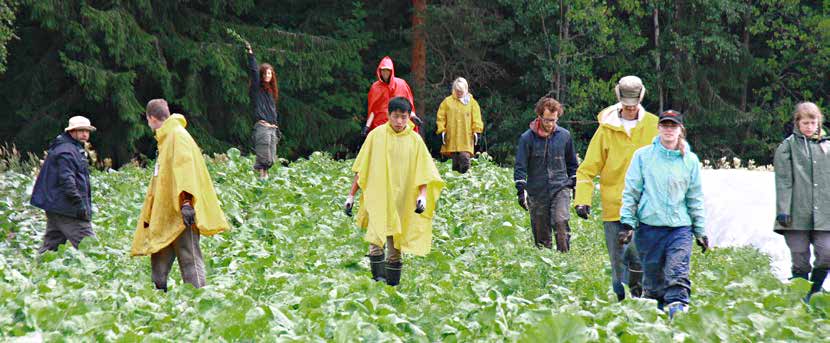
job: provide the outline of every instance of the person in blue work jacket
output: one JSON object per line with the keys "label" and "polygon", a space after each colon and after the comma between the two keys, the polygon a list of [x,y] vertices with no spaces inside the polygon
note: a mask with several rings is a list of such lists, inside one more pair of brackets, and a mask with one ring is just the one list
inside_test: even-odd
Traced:
{"label": "person in blue work jacket", "polygon": [[691,150],[685,139],[682,113],[669,109],[661,114],[658,121],[658,133],[651,145],[636,150],[626,174],[620,215],[623,228],[617,237],[621,244],[629,242],[633,237],[644,269],[643,296],[657,300],[659,309],[666,308],[670,318],[687,310],[690,301],[691,283],[689,277],[693,240],[705,251],[710,247],[704,229],[705,221],[704,202],[701,181],[699,159]]}

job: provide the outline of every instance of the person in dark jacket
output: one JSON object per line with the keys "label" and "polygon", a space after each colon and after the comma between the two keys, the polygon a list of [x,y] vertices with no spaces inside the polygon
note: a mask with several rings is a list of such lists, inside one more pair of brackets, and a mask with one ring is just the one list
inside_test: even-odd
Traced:
{"label": "person in dark jacket", "polygon": [[95,236],[91,223],[91,189],[87,156],[83,144],[88,141],[91,132],[96,130],[87,118],[80,116],[69,118],[69,125],[50,145],[47,156],[36,180],[32,193],[31,204],[46,211],[47,227],[39,254],[49,250],[57,250],[59,245],[64,244],[68,239],[76,249],[84,237]]}
{"label": "person in dark jacket", "polygon": [[281,133],[278,126],[278,114],[276,108],[278,96],[277,76],[272,65],[265,63],[258,65],[250,44],[246,42],[246,47],[248,55],[250,82],[249,96],[253,105],[255,125],[253,135],[256,158],[254,169],[258,171],[260,179],[265,179],[268,175],[268,171],[274,163],[277,153],[277,145],[281,137]]}
{"label": "person in dark jacket", "polygon": [[552,249],[552,227],[556,228],[556,240],[557,250],[561,252],[569,251],[570,230],[569,226],[571,193],[575,183],[575,176],[578,165],[572,138],[568,130],[558,126],[557,122],[563,112],[561,104],[551,97],[545,96],[538,101],[535,107],[537,118],[530,123],[530,128],[519,137],[514,172],[514,179],[520,206],[530,212],[532,229],[535,245]]}

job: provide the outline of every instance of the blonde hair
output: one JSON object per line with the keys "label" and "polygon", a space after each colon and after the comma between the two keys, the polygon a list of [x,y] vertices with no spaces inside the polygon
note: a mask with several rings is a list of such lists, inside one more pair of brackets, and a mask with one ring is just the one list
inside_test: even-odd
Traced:
{"label": "blonde hair", "polygon": [[453,90],[457,90],[462,91],[466,94],[469,93],[469,87],[468,83],[466,79],[462,77],[459,77],[453,81]]}
{"label": "blonde hair", "polygon": [[793,114],[794,118],[794,123],[797,127],[799,121],[806,118],[818,120],[820,128],[823,121],[823,116],[819,107],[815,103],[809,102],[801,102],[795,106],[795,109]]}

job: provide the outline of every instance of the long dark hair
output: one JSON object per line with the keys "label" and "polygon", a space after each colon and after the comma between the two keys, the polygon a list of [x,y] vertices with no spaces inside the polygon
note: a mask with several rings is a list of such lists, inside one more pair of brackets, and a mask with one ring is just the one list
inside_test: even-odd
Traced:
{"label": "long dark hair", "polygon": [[[279,93],[277,83],[277,75],[274,69],[270,64],[266,63],[262,63],[259,67],[259,71],[261,83],[261,87],[267,92],[271,94],[275,102],[277,102]],[[267,70],[272,70],[272,77],[270,82],[265,82],[264,77]]]}

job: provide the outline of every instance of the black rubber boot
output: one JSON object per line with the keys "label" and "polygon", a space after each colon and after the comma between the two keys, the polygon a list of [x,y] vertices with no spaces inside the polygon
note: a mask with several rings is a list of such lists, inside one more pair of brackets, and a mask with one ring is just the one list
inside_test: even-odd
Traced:
{"label": "black rubber boot", "polygon": [[643,271],[636,271],[629,269],[629,288],[632,298],[640,298],[642,295],[642,285]]}
{"label": "black rubber boot", "polygon": [[557,222],[555,225],[555,236],[557,251],[565,253],[569,252],[570,246],[569,247],[570,235],[570,230],[568,222]]}
{"label": "black rubber boot", "polygon": [[386,264],[386,281],[388,285],[393,286],[397,286],[400,280],[402,267],[402,262],[395,262]]}
{"label": "black rubber boot", "polygon": [[372,279],[376,281],[385,281],[386,263],[383,255],[376,256],[368,256],[370,262],[370,266],[372,275]]}
{"label": "black rubber boot", "polygon": [[805,280],[809,280],[809,273],[793,273],[792,277],[789,279],[792,280],[798,278],[804,279]]}
{"label": "black rubber boot", "polygon": [[810,292],[805,298],[805,302],[809,303],[811,296],[814,294],[822,291],[822,287],[828,273],[828,269],[814,269],[811,276],[810,281],[812,282],[812,286]]}

